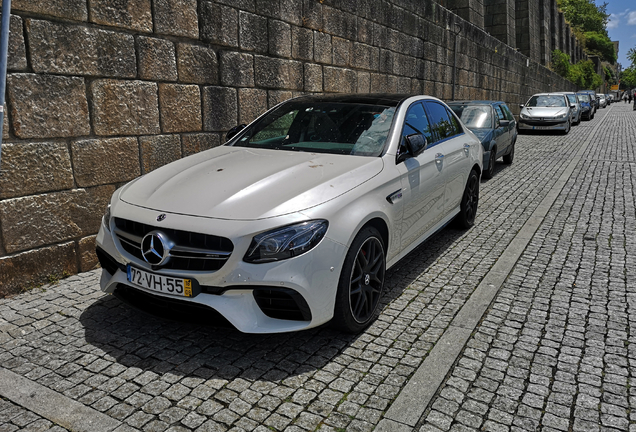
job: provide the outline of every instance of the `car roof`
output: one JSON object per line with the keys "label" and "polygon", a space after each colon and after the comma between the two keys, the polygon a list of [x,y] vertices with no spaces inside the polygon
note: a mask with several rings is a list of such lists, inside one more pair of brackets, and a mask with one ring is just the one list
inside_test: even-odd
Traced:
{"label": "car roof", "polygon": [[501,104],[505,104],[506,103],[502,101],[486,100],[463,100],[461,101],[454,101],[446,102],[448,106],[455,105],[466,104],[475,105],[479,105],[483,104],[484,105]]}
{"label": "car roof", "polygon": [[360,104],[383,105],[395,107],[405,100],[415,95],[401,94],[396,94],[381,93],[377,94],[338,94],[316,95],[307,95],[298,97],[291,100],[293,102],[326,102],[343,103]]}
{"label": "car roof", "polygon": [[540,93],[534,94],[531,96],[564,96],[564,92],[552,92],[548,93]]}

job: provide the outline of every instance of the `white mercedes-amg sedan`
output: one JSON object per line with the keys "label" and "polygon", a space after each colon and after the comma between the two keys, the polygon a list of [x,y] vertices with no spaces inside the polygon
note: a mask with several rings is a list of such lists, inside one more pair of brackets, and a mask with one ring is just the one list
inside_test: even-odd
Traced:
{"label": "white mercedes-amg sedan", "polygon": [[232,128],[225,145],[181,159],[138,178],[116,190],[107,209],[97,239],[97,253],[102,267],[101,290],[121,296],[132,295],[173,307],[188,305],[214,309],[241,331],[251,333],[285,332],[311,328],[330,321],[345,332],[360,332],[377,316],[386,270],[453,219],[465,229],[473,226],[478,202],[483,153],[480,142],[441,100],[425,96],[367,95],[301,96],[276,106],[250,124]]}

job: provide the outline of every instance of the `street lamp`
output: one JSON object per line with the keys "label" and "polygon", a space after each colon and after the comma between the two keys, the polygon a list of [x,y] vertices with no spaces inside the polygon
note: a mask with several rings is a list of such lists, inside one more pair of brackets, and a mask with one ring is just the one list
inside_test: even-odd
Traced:
{"label": "street lamp", "polygon": [[[457,52],[458,34],[461,32],[462,28],[460,23],[456,22],[454,24],[454,29],[453,33],[455,37],[454,42],[454,58],[452,76],[452,99],[454,102],[455,98],[456,76]],[[446,24],[446,30],[451,31],[450,25]]]}

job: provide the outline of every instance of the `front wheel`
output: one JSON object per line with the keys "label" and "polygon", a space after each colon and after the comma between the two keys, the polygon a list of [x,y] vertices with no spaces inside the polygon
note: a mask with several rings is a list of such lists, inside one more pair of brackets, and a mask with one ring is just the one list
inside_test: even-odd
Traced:
{"label": "front wheel", "polygon": [[383,290],[386,262],[384,244],[379,232],[374,227],[366,227],[358,233],[354,239],[345,259],[338,286],[334,313],[333,324],[336,328],[351,333],[358,333],[368,326],[375,317]]}
{"label": "front wheel", "polygon": [[496,148],[492,148],[490,152],[489,161],[489,165],[487,169],[483,171],[483,178],[487,179],[491,179],[494,175],[496,159]]}
{"label": "front wheel", "polygon": [[570,120],[569,119],[565,126],[565,128],[563,132],[563,135],[567,135],[570,132],[571,126]]}
{"label": "front wheel", "polygon": [[504,163],[509,165],[512,164],[514,158],[515,146],[516,143],[514,141],[511,145],[511,148],[508,154],[503,156],[503,161]]}
{"label": "front wheel", "polygon": [[460,213],[456,216],[457,225],[461,228],[467,229],[472,227],[474,224],[479,198],[479,177],[476,171],[472,170],[469,175],[460,206]]}

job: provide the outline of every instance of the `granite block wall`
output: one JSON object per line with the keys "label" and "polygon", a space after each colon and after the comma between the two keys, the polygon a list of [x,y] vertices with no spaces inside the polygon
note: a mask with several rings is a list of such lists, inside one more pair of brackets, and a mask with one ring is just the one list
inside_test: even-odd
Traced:
{"label": "granite block wall", "polygon": [[[502,99],[514,108],[533,93],[553,89],[571,90],[573,86],[514,48],[514,38],[507,43],[485,32],[482,17],[473,24],[431,0],[13,0],[7,90],[7,102],[0,168],[0,296],[39,285],[50,278],[95,268],[94,241],[104,209],[113,191],[125,182],[177,159],[223,144],[226,130],[239,123],[248,123],[268,108],[299,94],[322,92],[355,92],[426,93],[446,100],[451,98],[454,37],[458,38],[457,99]],[[474,0],[466,3],[474,12],[478,16],[479,5]],[[502,3],[514,9],[512,0]]]}

